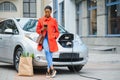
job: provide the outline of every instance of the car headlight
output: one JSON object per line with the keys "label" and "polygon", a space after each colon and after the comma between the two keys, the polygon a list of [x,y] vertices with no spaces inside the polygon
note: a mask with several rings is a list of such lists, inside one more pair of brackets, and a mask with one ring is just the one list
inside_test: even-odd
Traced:
{"label": "car headlight", "polygon": [[36,62],[37,61],[40,61],[41,57],[39,56],[35,57]]}
{"label": "car headlight", "polygon": [[79,44],[82,45],[83,43],[79,36],[77,35],[76,35],[74,40],[75,44]]}

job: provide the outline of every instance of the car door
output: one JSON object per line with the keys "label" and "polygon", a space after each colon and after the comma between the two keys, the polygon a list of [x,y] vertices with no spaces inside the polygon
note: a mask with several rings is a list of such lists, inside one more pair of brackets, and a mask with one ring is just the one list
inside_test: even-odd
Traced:
{"label": "car door", "polygon": [[[12,60],[13,55],[13,51],[10,50],[13,50],[14,42],[13,41],[14,35],[17,35],[14,33],[16,29],[17,32],[17,28],[14,21],[12,20],[7,20],[3,23],[5,24],[4,34],[2,35],[2,39],[4,44],[3,45],[4,48],[3,49],[4,54],[3,57],[7,59],[5,60]],[[7,31],[7,30],[11,30],[12,31]]]}
{"label": "car door", "polygon": [[3,48],[4,44],[3,41],[3,37],[4,25],[4,21],[3,21],[1,22],[0,23],[0,58],[1,62],[4,58],[3,59],[4,51],[3,53],[4,46]]}

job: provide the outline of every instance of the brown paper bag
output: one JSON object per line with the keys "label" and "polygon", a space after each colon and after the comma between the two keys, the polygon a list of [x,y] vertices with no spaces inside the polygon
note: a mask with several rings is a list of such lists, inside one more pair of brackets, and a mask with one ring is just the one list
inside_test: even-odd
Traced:
{"label": "brown paper bag", "polygon": [[18,75],[21,76],[33,76],[33,68],[32,61],[32,57],[20,57],[20,59],[18,71]]}

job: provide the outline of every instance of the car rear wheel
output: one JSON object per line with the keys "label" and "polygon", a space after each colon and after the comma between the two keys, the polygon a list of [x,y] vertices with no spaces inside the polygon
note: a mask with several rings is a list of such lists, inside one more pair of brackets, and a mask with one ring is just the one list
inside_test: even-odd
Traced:
{"label": "car rear wheel", "polygon": [[68,66],[68,69],[72,72],[78,72],[82,69],[83,65],[72,65],[74,66],[70,65],[72,66]]}
{"label": "car rear wheel", "polygon": [[23,49],[20,47],[16,49],[14,57],[14,65],[17,72],[18,72],[18,69],[20,57],[23,52]]}

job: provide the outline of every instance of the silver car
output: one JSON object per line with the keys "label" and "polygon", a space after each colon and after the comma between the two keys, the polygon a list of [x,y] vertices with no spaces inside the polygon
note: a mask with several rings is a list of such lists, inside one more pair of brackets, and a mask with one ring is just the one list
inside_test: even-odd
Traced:
{"label": "silver car", "polygon": [[[42,51],[38,51],[37,49],[37,45],[36,40],[38,36],[38,35],[36,32],[37,19],[29,18],[8,18],[10,19],[5,19],[0,21],[0,61],[6,62],[8,63],[12,63],[15,67],[15,68],[18,72],[18,67],[19,63],[20,55],[24,52],[34,53],[33,65],[36,66],[47,66],[47,64],[45,56],[44,49]],[[60,36],[58,37],[57,42],[59,49],[59,51],[54,53],[53,54],[53,62],[54,66],[67,66],[70,71],[75,71],[73,70],[79,71],[81,70],[83,66],[87,63],[88,59],[88,50],[85,44],[83,43],[78,35],[70,33],[63,28],[63,27],[59,25]]]}

